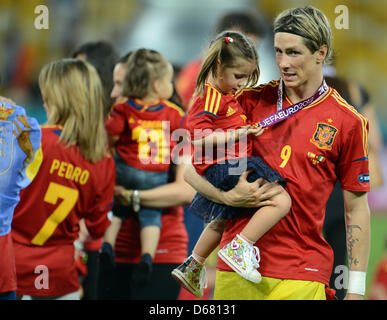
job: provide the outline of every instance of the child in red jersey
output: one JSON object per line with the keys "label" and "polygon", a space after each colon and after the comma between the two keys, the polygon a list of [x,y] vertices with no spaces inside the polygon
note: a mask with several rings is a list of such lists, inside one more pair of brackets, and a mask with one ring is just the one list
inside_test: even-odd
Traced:
{"label": "child in red jersey", "polygon": [[167,184],[171,150],[174,146],[167,137],[174,130],[179,128],[184,112],[174,104],[168,101],[173,92],[172,80],[173,76],[173,70],[171,64],[158,52],[146,49],[138,49],[131,54],[128,59],[123,91],[123,95],[129,98],[125,102],[116,104],[106,122],[106,127],[113,140],[118,136],[115,147],[117,152],[115,158],[117,169],[116,184],[131,190],[129,196],[133,211],[126,206],[116,204],[113,209],[114,216],[111,227],[106,232],[102,251],[111,252],[115,244],[116,238],[124,219],[134,212],[138,214],[141,229],[140,234],[142,256],[134,280],[140,284],[148,281],[152,268],[152,263],[158,243],[160,235],[162,209],[142,207],[137,203],[138,191],[153,188]]}
{"label": "child in red jersey", "polygon": [[[205,176],[213,185],[225,191],[232,189],[238,181],[240,174],[247,169],[252,169],[248,178],[250,182],[262,177],[270,182],[277,182],[284,187],[285,181],[280,174],[269,167],[258,157],[251,157],[251,135],[259,136],[263,131],[262,126],[253,126],[248,124],[242,108],[234,97],[235,92],[247,85],[253,85],[258,81],[259,73],[257,54],[254,47],[246,37],[238,32],[226,31],[218,36],[211,44],[203,63],[197,79],[196,97],[187,117],[187,126],[190,131],[193,145],[195,150],[193,164],[198,173]],[[241,214],[253,214],[248,224],[234,239],[219,251],[218,256],[244,278],[256,283],[261,282],[261,274],[256,270],[259,265],[259,249],[253,245],[260,237],[290,211],[291,200],[286,191],[272,198],[276,205],[262,207],[258,211],[253,209],[233,208],[210,201],[200,194],[196,195],[190,207],[192,212],[203,218],[205,222],[210,222],[203,232],[196,245],[191,256],[181,265],[172,272],[173,276],[187,289],[198,297],[202,297],[205,276],[204,261],[219,244],[223,232],[225,220]]]}
{"label": "child in red jersey", "polygon": [[74,253],[74,241],[78,238],[79,222],[82,218],[92,238],[101,238],[109,225],[108,213],[112,206],[115,181],[115,161],[108,155],[107,144],[107,137],[103,119],[103,89],[97,72],[92,65],[77,59],[64,59],[44,65],[39,77],[39,83],[48,119],[47,125],[41,127],[42,134],[41,145],[27,171],[27,175],[35,173],[35,177],[31,184],[20,193],[20,201],[16,207],[12,227],[12,237],[14,245],[17,279],[17,294],[29,296],[33,299],[80,299],[79,290],[80,286]]}

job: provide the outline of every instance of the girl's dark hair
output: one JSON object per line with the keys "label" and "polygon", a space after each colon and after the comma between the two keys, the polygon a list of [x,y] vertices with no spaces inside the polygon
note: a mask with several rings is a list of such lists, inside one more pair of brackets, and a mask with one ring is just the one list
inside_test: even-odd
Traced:
{"label": "girl's dark hair", "polygon": [[123,88],[123,95],[128,97],[142,99],[150,92],[153,81],[157,80],[163,77],[168,70],[169,64],[165,57],[158,52],[150,49],[141,48],[132,52],[129,57],[127,62],[127,66]]}
{"label": "girl's dark hair", "polygon": [[236,31],[224,31],[217,36],[210,44],[209,48],[204,57],[201,68],[198,75],[196,83],[196,87],[194,95],[201,95],[203,92],[205,84],[210,73],[216,75],[219,67],[224,68],[228,68],[237,66],[237,60],[239,57],[255,64],[256,68],[249,78],[247,85],[252,86],[256,85],[258,82],[260,71],[258,61],[258,56],[253,43],[245,36],[241,33]]}

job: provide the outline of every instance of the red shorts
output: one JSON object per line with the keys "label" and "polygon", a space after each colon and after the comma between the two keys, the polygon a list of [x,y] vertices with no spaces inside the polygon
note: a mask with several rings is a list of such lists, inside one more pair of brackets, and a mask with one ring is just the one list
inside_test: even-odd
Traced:
{"label": "red shorts", "polygon": [[76,266],[76,262],[74,258],[74,248],[73,244],[66,244],[51,246],[41,246],[43,247],[25,245],[15,242],[14,246],[18,286],[17,291],[17,295],[45,296],[50,296],[55,297],[60,296],[77,291],[80,286]]}
{"label": "red shorts", "polygon": [[17,287],[16,273],[15,262],[14,251],[11,233],[4,236],[0,236],[0,293],[15,291]]}

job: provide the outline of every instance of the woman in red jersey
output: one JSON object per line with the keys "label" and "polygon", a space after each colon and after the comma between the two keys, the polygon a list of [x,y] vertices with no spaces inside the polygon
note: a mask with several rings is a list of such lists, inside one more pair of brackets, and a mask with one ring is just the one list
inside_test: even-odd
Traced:
{"label": "woman in red jersey", "polygon": [[[123,86],[124,94],[129,98],[121,103],[115,104],[105,123],[107,131],[112,141],[118,139],[115,143],[116,152],[114,157],[116,164],[116,183],[129,189],[144,190],[161,186],[168,182],[168,173],[170,166],[171,152],[176,143],[168,136],[181,126],[183,111],[168,100],[172,96],[173,90],[172,82],[173,76],[173,70],[172,66],[163,55],[156,51],[144,48],[140,48],[132,53],[128,58]],[[142,255],[136,279],[140,284],[147,281],[152,271],[152,261],[154,257],[160,234],[162,209],[133,205],[132,209],[137,214],[141,227],[140,238]],[[131,211],[128,207],[117,204],[113,207],[113,215],[112,224],[105,233],[102,251],[108,251],[115,247],[115,241],[120,228],[123,221]],[[137,190],[132,196],[137,196]]]}
{"label": "woman in red jersey", "polygon": [[[257,243],[261,250],[262,263],[260,269],[262,280],[258,285],[241,278],[222,262],[218,260],[214,299],[324,299],[332,297],[332,290],[327,289],[332,269],[333,259],[332,251],[322,234],[326,203],[337,180],[341,183],[345,205],[349,274],[349,285],[347,299],[362,299],[365,291],[365,281],[369,252],[369,209],[367,198],[369,187],[369,175],[367,142],[368,120],[347,103],[336,91],[326,85],[323,79],[322,66],[332,58],[332,32],[326,16],[316,8],[309,6],[283,11],[275,20],[274,24],[276,60],[282,79],[240,92],[237,99],[245,109],[248,117],[257,122],[267,118],[268,124],[279,116],[288,117],[283,121],[272,125],[253,143],[253,154],[262,157],[270,167],[275,168],[287,181],[286,189],[293,200],[290,213],[265,234]],[[261,181],[246,182],[247,173],[242,174],[239,184],[230,192],[223,192],[213,187],[191,168],[186,175],[191,184],[202,193],[219,202],[234,206],[253,206],[270,204],[264,190],[270,187],[266,183],[264,189],[259,188]],[[249,218],[239,216],[226,224],[221,245],[228,243],[246,224]],[[269,196],[278,191],[270,189]]]}
{"label": "woman in red jersey", "polygon": [[[102,254],[100,258],[101,260],[99,283],[99,299],[122,299],[139,300],[166,299],[177,300],[181,288],[170,276],[170,272],[182,262],[187,255],[188,237],[184,222],[184,214],[182,205],[190,203],[195,193],[193,189],[184,180],[184,163],[175,161],[171,165],[168,183],[148,190],[139,190],[135,193],[141,206],[162,209],[161,221],[162,225],[158,244],[152,264],[152,272],[147,283],[139,285],[134,281],[141,257],[140,228],[138,217],[133,213],[123,222],[116,241],[115,252],[115,267],[112,273],[110,263],[106,261],[106,255]],[[117,104],[128,100],[122,94],[122,88],[126,73],[128,57],[132,53],[128,53],[118,61],[114,69],[114,85],[111,95]],[[127,200],[127,190],[117,185],[115,194],[116,200],[127,206],[131,205]]]}
{"label": "woman in red jersey", "polygon": [[17,294],[30,296],[34,299],[79,299],[79,283],[74,256],[74,242],[77,238],[79,229],[78,221],[83,218],[91,236],[97,238],[102,236],[110,223],[107,214],[112,207],[115,178],[115,165],[113,159],[107,155],[107,140],[103,118],[103,91],[99,77],[94,67],[87,63],[76,59],[65,59],[45,65],[40,74],[39,83],[48,119],[47,125],[42,126],[42,144],[33,164],[38,172],[36,178],[21,194],[21,199],[16,209],[12,225],[18,284]]}
{"label": "woman in red jersey", "polygon": [[[113,99],[110,95],[113,85],[112,75],[114,66],[118,58],[118,54],[112,44],[107,41],[88,41],[75,48],[70,57],[88,62],[95,67],[101,80],[104,91],[105,100],[104,107],[104,115],[107,116],[110,111],[113,104]],[[81,283],[82,287],[81,300],[93,300],[97,299],[97,284],[99,264],[98,258],[102,243],[102,239],[92,239],[88,234],[87,229],[84,225],[83,220],[80,221],[80,238],[78,243],[77,241],[78,248],[83,250],[77,251],[79,266],[87,269],[87,273],[82,276]],[[82,257],[84,254],[86,257]]]}

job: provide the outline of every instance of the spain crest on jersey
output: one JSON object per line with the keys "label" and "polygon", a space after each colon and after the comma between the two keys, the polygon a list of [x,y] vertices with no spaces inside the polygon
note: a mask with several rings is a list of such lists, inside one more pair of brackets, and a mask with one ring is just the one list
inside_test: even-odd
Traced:
{"label": "spain crest on jersey", "polygon": [[338,129],[330,125],[323,123],[317,123],[317,128],[314,134],[312,139],[310,141],[320,149],[329,150],[331,150],[336,135],[338,131]]}
{"label": "spain crest on jersey", "polygon": [[0,175],[1,175],[8,171],[12,164],[13,159],[14,147],[14,140],[15,142],[13,131],[13,123],[10,121],[6,121],[0,120]]}

